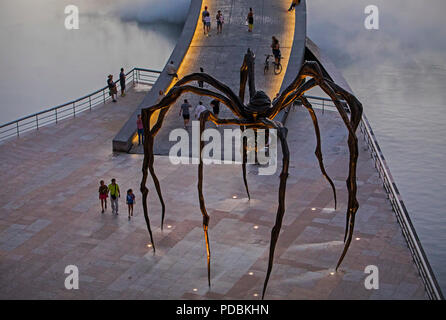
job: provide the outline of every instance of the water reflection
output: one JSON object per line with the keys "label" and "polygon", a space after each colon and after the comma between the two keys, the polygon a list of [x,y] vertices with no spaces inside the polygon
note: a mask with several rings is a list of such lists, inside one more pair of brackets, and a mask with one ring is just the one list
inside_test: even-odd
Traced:
{"label": "water reflection", "polygon": [[324,0],[308,0],[309,14],[308,18],[309,36],[332,57],[364,105],[366,113],[376,134],[405,201],[418,234],[443,290],[446,290],[446,235],[443,231],[446,225],[446,216],[443,211],[446,204],[446,171],[443,164],[446,154],[446,130],[445,123],[446,87],[446,30],[443,16],[446,11],[446,2],[439,0],[432,0],[428,2],[395,0],[389,1],[375,0],[373,4],[377,5],[380,11],[380,30],[371,31],[364,29],[364,9],[371,1],[347,0],[332,2]]}

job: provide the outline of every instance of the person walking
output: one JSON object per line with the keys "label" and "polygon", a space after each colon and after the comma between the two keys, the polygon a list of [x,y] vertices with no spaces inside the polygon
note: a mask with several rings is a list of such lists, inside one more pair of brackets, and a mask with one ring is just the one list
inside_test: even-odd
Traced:
{"label": "person walking", "polygon": [[168,75],[173,77],[174,78],[178,79],[179,78],[177,72],[176,67],[175,69],[174,63],[173,61],[169,61],[171,62],[166,66],[166,70]]}
{"label": "person walking", "polygon": [[108,188],[110,193],[111,201],[110,199],[112,209],[112,213],[118,215],[118,200],[120,196],[120,190],[115,178],[114,177],[111,181],[111,184],[108,185]]}
{"label": "person walking", "polygon": [[254,21],[254,17],[252,8],[248,9],[250,10],[247,17],[248,29],[249,32],[252,32],[253,28]]}
{"label": "person walking", "polygon": [[101,202],[102,213],[104,213],[104,206],[105,204],[105,209],[107,209],[107,201],[109,189],[108,188],[105,184],[103,180],[101,180],[98,192],[99,192],[99,198]]}
{"label": "person walking", "polygon": [[144,131],[143,124],[141,116],[141,114],[138,114],[136,123],[137,125],[138,143],[139,146],[142,143],[144,143]]}
{"label": "person walking", "polygon": [[199,104],[196,106],[194,112],[195,110],[195,119],[199,119],[200,116],[202,112],[206,111],[208,109],[203,105],[202,101],[199,101]]}
{"label": "person walking", "polygon": [[290,8],[289,7],[288,11],[291,11],[295,9],[295,6],[299,4],[300,2],[300,0],[292,0]]}
{"label": "person walking", "polygon": [[187,129],[187,125],[190,119],[190,113],[189,109],[193,107],[189,104],[187,99],[185,99],[183,104],[181,105],[179,115],[180,117],[182,114],[184,123],[184,128]]}
{"label": "person walking", "polygon": [[213,112],[215,114],[218,118],[219,112],[220,101],[219,101],[215,99],[211,101],[210,104],[212,106]]}
{"label": "person walking", "polygon": [[224,21],[224,17],[220,10],[219,9],[216,16],[217,26],[217,34],[221,34],[222,33],[222,29]]}
{"label": "person walking", "polygon": [[[198,86],[201,88],[205,87],[204,86],[204,82],[201,80],[196,81],[198,82]],[[201,66],[200,69],[200,73],[204,73],[204,70]]]}
{"label": "person walking", "polygon": [[117,90],[116,85],[113,80],[113,75],[110,74],[108,77],[107,83],[109,90],[109,94],[112,98],[113,103],[118,101],[115,99],[115,95],[117,99]]}
{"label": "person walking", "polygon": [[127,191],[126,202],[128,206],[128,220],[130,220],[133,215],[133,207],[135,200],[135,196],[133,193],[132,189],[130,189]]}
{"label": "person walking", "polygon": [[120,79],[121,95],[123,97],[125,96],[126,82],[126,76],[124,72],[124,70],[125,69],[121,68],[120,77]]}
{"label": "person walking", "polygon": [[205,8],[203,12],[202,13],[202,21],[203,25],[204,35],[206,35],[206,25],[205,18],[209,13],[207,9],[209,8],[206,5]]}
{"label": "person walking", "polygon": [[210,36],[211,22],[211,18],[209,12],[208,12],[205,17],[206,32],[205,33],[206,36]]}

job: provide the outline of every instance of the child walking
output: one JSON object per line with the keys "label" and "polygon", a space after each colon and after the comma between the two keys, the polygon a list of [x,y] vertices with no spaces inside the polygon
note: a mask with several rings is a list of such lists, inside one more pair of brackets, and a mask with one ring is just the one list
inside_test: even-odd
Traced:
{"label": "child walking", "polygon": [[133,207],[135,200],[135,196],[133,193],[132,189],[129,189],[127,192],[127,197],[126,201],[128,205],[128,220],[130,220],[133,215]]}
{"label": "child walking", "polygon": [[107,209],[107,201],[109,189],[108,188],[105,184],[103,180],[100,181],[100,186],[98,191],[99,193],[99,198],[101,202],[102,212],[100,213],[104,213],[104,203],[105,205],[105,209]]}

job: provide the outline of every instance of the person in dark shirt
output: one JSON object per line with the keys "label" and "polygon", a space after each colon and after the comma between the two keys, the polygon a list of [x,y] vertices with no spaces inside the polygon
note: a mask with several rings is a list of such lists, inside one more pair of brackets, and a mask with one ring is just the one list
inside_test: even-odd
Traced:
{"label": "person in dark shirt", "polygon": [[124,70],[125,69],[121,68],[120,77],[121,96],[123,97],[125,96],[126,82],[126,76],[124,72]]}
{"label": "person in dark shirt", "polygon": [[220,103],[218,100],[213,100],[210,102],[210,106],[211,105],[213,109],[213,113],[218,117],[219,113],[219,109]]}
{"label": "person in dark shirt", "polygon": [[181,115],[183,116],[184,124],[184,128],[187,129],[187,124],[189,123],[190,117],[190,113],[189,109],[193,107],[189,104],[187,99],[185,99],[183,104],[181,106],[179,115],[181,116]]}
{"label": "person in dark shirt", "polygon": [[[204,84],[202,80],[198,80],[197,83],[198,81],[198,86],[201,88],[205,87],[204,86]],[[204,73],[204,70],[201,66],[200,69],[200,73]]]}

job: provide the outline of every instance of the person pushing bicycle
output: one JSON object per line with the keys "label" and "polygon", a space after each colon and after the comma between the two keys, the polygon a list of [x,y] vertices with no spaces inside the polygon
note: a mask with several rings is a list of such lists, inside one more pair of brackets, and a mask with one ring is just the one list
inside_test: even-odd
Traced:
{"label": "person pushing bicycle", "polygon": [[272,52],[275,58],[275,62],[277,66],[280,62],[280,58],[281,54],[280,49],[280,45],[278,40],[274,35],[272,38],[272,42],[271,49],[272,47]]}

